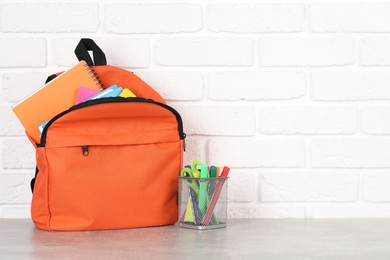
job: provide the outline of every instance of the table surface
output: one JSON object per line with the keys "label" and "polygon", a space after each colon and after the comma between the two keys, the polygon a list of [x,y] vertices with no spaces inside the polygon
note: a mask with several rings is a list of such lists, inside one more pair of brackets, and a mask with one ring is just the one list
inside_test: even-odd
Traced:
{"label": "table surface", "polygon": [[329,260],[340,259],[344,260],[351,259],[390,259],[390,219],[295,219],[230,219],[227,228],[205,231],[200,231],[180,228],[176,225],[172,226],[106,231],[56,232],[41,231],[36,228],[29,219],[0,219],[0,259],[149,259],[192,259],[196,260],[215,259],[278,259],[282,260],[297,259],[324,259]]}

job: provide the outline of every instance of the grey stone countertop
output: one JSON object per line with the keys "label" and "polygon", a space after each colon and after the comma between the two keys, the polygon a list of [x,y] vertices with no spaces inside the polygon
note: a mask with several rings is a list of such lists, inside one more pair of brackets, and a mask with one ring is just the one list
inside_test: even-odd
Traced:
{"label": "grey stone countertop", "polygon": [[192,259],[196,260],[221,259],[279,259],[283,260],[294,259],[324,259],[328,260],[339,259],[345,260],[350,259],[390,259],[390,219],[241,219],[230,219],[226,228],[216,230],[202,231],[180,228],[176,225],[160,227],[102,231],[60,232],[50,232],[38,230],[29,219],[0,219],[0,259],[152,259]]}

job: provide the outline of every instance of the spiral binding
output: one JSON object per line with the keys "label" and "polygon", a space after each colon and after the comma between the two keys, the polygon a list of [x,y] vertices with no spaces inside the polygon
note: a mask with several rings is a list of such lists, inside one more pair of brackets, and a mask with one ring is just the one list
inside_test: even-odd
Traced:
{"label": "spiral binding", "polygon": [[84,66],[86,70],[93,80],[98,88],[100,88],[100,90],[103,90],[104,86],[104,85],[97,74],[96,74],[94,69],[89,66],[87,65],[89,64],[84,64]]}

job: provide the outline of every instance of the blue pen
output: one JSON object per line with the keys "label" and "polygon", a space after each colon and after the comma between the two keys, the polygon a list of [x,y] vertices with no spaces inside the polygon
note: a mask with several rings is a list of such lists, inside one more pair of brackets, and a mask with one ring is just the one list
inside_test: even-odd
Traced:
{"label": "blue pen", "polygon": [[86,100],[86,101],[93,100],[101,98],[110,97],[117,97],[121,93],[123,89],[114,84],[114,85],[111,86],[93,96]]}

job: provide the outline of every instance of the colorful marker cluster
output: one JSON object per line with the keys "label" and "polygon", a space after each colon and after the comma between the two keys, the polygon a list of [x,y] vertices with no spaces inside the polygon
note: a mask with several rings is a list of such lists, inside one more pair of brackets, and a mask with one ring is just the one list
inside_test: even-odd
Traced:
{"label": "colorful marker cluster", "polygon": [[196,226],[204,226],[220,224],[217,217],[214,213],[214,211],[221,193],[222,189],[231,168],[224,166],[221,173],[220,167],[210,166],[198,161],[191,161],[191,164],[184,167],[181,172],[182,181],[188,188],[188,192],[189,196],[186,209],[185,210],[180,218],[180,222],[185,223],[190,223]]}

